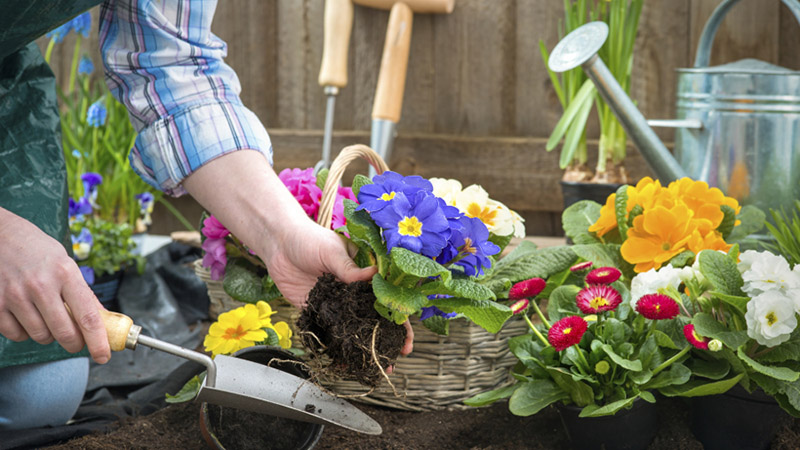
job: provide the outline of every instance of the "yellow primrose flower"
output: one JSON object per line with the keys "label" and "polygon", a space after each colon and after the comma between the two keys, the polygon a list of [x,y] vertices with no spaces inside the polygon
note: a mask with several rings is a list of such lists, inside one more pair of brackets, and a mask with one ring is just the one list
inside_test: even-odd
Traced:
{"label": "yellow primrose flower", "polygon": [[256,305],[248,304],[233,310],[220,314],[217,321],[212,324],[207,335],[204,340],[205,351],[211,351],[213,356],[220,354],[230,354],[243,348],[249,347],[266,339],[268,335],[264,329],[259,316],[259,309]]}
{"label": "yellow primrose flower", "polygon": [[258,301],[256,305],[259,312],[259,318],[262,328],[268,328],[273,330],[279,336],[279,345],[283,348],[291,348],[291,341],[292,331],[288,324],[282,321],[280,322],[272,323],[271,316],[276,313],[266,301]]}
{"label": "yellow primrose flower", "polygon": [[480,185],[471,185],[457,195],[455,206],[463,213],[467,216],[480,219],[487,227],[490,232],[500,236],[506,236],[514,233],[514,226],[513,219],[507,207],[493,200],[490,200],[487,192]]}
{"label": "yellow primrose flower", "polygon": [[686,249],[687,242],[692,237],[691,218],[691,211],[684,205],[678,205],[671,209],[658,206],[645,211],[634,219],[632,228],[628,230],[628,239],[622,244],[621,253],[625,260],[635,265],[634,270],[638,273],[645,272],[653,268],[657,269],[672,258]]}
{"label": "yellow primrose flower", "polygon": [[[602,236],[618,227],[615,209],[616,194],[612,193],[607,199],[606,203],[600,208],[600,216],[595,223],[588,228],[589,232],[597,233],[597,236]],[[629,186],[628,191],[632,190]]]}
{"label": "yellow primrose flower", "polygon": [[695,229],[691,237],[687,242],[687,248],[696,254],[703,250],[714,250],[728,252],[733,245],[726,243],[719,232],[712,230],[704,234],[702,233],[700,229]]}
{"label": "yellow primrose flower", "polygon": [[258,310],[258,317],[262,327],[265,327],[271,325],[271,316],[275,314],[276,312],[272,310],[271,306],[267,302],[263,301],[259,301],[255,304]]}

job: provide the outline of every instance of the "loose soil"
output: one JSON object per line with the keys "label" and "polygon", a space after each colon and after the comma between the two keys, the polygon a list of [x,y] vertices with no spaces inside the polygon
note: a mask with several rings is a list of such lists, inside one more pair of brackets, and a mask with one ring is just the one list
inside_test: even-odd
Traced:
{"label": "loose soil", "polygon": [[[383,435],[368,436],[333,426],[326,426],[315,448],[360,450],[373,449],[484,449],[488,450],[557,449],[569,449],[569,443],[555,408],[548,408],[534,416],[523,418],[510,415],[504,402],[482,408],[420,412],[407,412],[360,404],[355,404],[383,426]],[[149,416],[128,420],[120,424],[118,429],[110,433],[85,436],[61,445],[49,448],[58,450],[157,449],[173,450],[206,448],[199,429],[199,404],[192,402],[172,405]],[[660,429],[648,450],[702,450],[701,444],[694,439],[689,429],[687,408],[683,399],[658,399]],[[787,419],[770,447],[774,450],[797,450],[800,440],[800,421]],[[251,427],[241,431],[243,441],[263,442],[263,437],[276,428]],[[246,447],[227,447],[231,450],[256,447]]]}
{"label": "loose soil", "polygon": [[380,316],[374,306],[376,298],[369,282],[357,282],[349,284],[337,281],[332,274],[324,274],[309,293],[308,304],[299,317],[297,325],[303,343],[312,356],[312,376],[315,369],[313,362],[324,365],[324,370],[335,377],[355,380],[364,385],[375,388],[385,376],[381,371],[394,364],[402,348],[406,334],[406,329]]}

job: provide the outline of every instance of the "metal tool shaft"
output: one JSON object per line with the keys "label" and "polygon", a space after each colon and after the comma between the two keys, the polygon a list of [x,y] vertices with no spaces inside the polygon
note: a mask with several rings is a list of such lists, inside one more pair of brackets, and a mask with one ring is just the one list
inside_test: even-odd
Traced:
{"label": "metal tool shaft", "polygon": [[336,97],[338,94],[338,88],[334,86],[326,86],[324,91],[327,96],[326,107],[326,113],[324,125],[324,130],[322,154],[322,159],[321,163],[325,169],[330,167],[332,138]]}
{"label": "metal tool shaft", "polygon": [[[217,370],[214,361],[208,356],[202,353],[187,349],[183,347],[140,334],[136,342],[153,349],[161,351],[190,360],[202,364],[206,367],[207,371],[205,384],[209,387],[214,387],[216,383],[216,376]],[[127,348],[133,349],[131,346]]]}

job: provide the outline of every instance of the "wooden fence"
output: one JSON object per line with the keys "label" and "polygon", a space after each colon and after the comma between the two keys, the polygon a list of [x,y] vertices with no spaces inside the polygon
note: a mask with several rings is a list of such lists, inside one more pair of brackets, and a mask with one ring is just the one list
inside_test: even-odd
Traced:
{"label": "wooden fence", "polygon": [[[454,12],[448,15],[415,14],[403,109],[390,167],[401,172],[460,179],[465,185],[478,183],[527,219],[528,234],[559,235],[562,204],[557,152],[547,153],[543,147],[561,112],[539,52],[540,38],[550,50],[557,42],[563,2],[555,0],[457,0]],[[322,48],[324,0],[225,0],[220,1],[212,30],[229,44],[228,63],[237,71],[242,85],[242,100],[262,119],[273,139],[276,169],[311,166],[320,158],[326,97],[317,82]],[[648,0],[645,4],[636,45],[631,95],[648,118],[673,118],[677,68],[690,66],[703,25],[720,0]],[[719,30],[712,53],[712,65],[749,57],[800,70],[800,28],[787,8],[777,0],[744,0],[733,9]],[[337,96],[333,145],[334,153],[350,143],[369,143],[370,115],[389,12],[356,5],[350,46],[349,83]],[[630,147],[627,165],[635,177],[651,174],[636,148]],[[53,66],[58,75],[66,72],[68,55],[55,53]],[[192,217],[200,208],[183,198],[176,203]],[[165,219],[154,231],[168,231],[178,226],[162,213],[157,216]],[[591,139],[597,138],[598,128],[593,121],[588,132]],[[658,133],[668,143],[673,137],[668,131]]]}

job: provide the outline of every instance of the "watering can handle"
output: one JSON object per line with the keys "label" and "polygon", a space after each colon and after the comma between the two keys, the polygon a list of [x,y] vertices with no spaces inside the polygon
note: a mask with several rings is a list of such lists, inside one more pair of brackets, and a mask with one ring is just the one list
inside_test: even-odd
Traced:
{"label": "watering can handle", "polygon": [[[708,67],[710,60],[710,55],[712,44],[718,28],[727,13],[739,0],[724,0],[713,12],[706,24],[702,32],[699,43],[694,64],[695,68]],[[800,2],[797,0],[781,0],[794,15],[800,23]]]}

